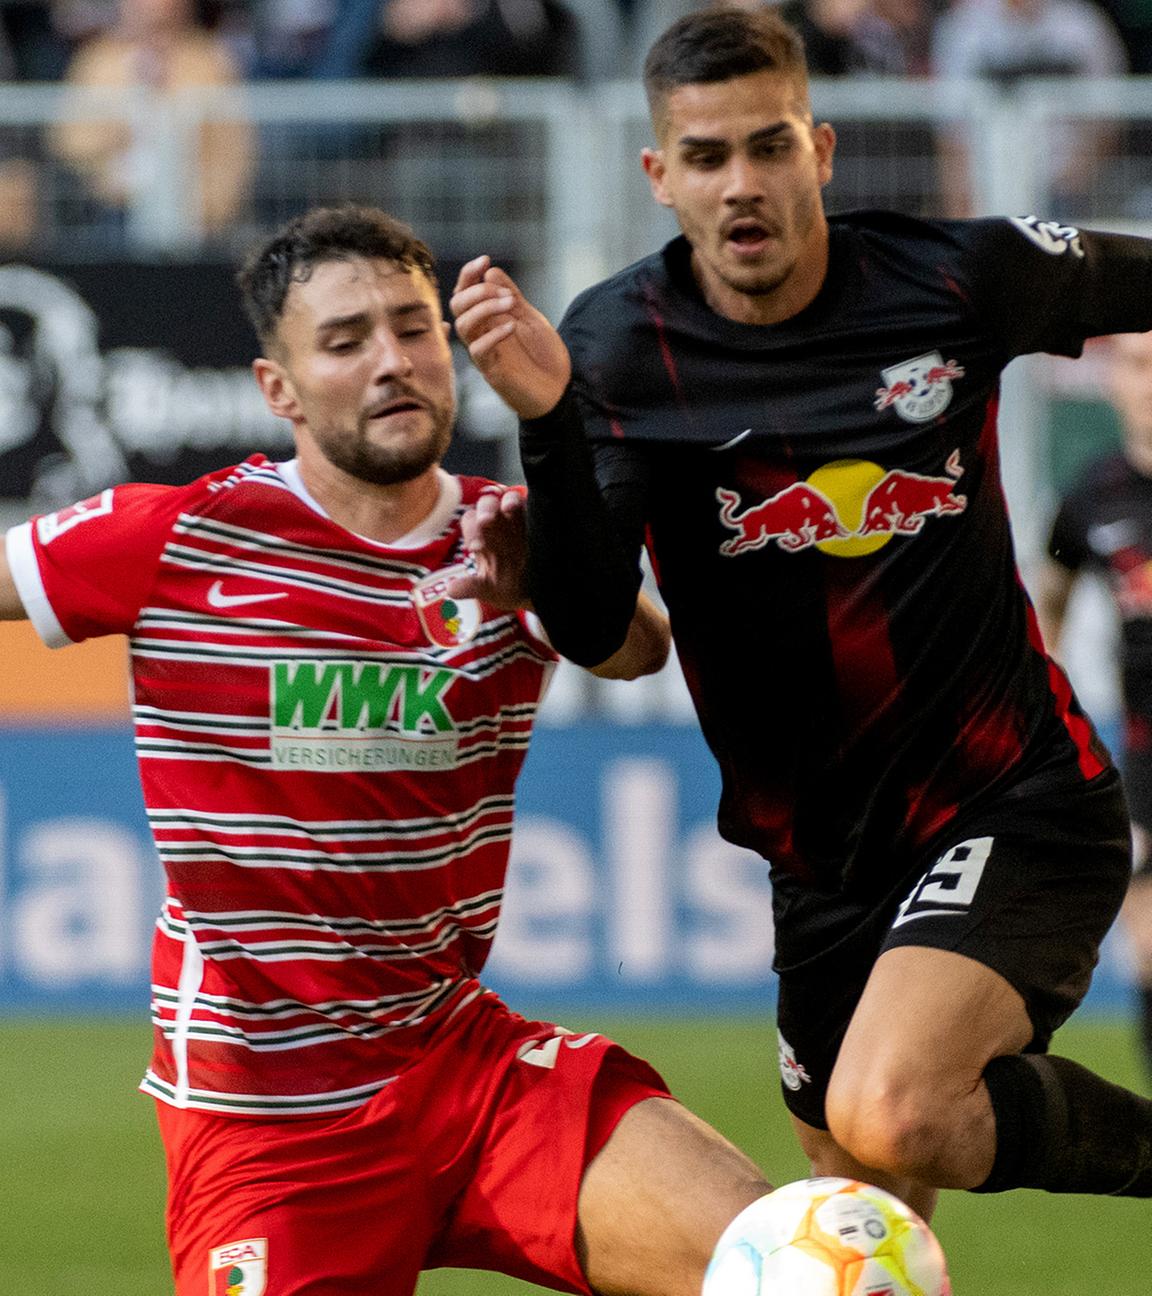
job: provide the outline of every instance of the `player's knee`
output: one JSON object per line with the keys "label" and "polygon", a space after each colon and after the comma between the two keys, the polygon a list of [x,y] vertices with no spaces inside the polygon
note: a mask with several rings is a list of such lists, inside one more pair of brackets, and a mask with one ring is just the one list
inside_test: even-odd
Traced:
{"label": "player's knee", "polygon": [[840,1146],[860,1163],[891,1175],[932,1181],[940,1165],[948,1137],[945,1120],[929,1096],[908,1085],[866,1084],[842,1085],[829,1090],[826,1109],[830,1132]]}

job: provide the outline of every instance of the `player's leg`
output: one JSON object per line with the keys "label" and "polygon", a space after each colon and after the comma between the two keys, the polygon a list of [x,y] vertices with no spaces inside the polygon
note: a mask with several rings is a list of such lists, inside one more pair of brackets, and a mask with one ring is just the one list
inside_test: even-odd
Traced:
{"label": "player's leg", "polygon": [[[365,1296],[384,1291],[396,1296],[413,1293],[433,1228],[427,1192],[419,1179],[419,1158],[411,1155],[407,1173],[386,1174],[387,1153],[370,1103],[345,1115],[292,1121],[238,1119],[157,1105],[168,1165],[168,1240],[177,1296],[265,1291],[267,1296]],[[413,1122],[404,1120],[405,1139]]]}
{"label": "player's leg", "polygon": [[990,813],[981,831],[944,852],[903,903],[846,1035],[829,1088],[826,1114],[832,1134],[851,1154],[884,1170],[940,1184],[989,1191],[1028,1186],[1057,1191],[1152,1195],[1152,1103],[1065,1059],[1021,1055],[1023,1049],[1043,1054],[1054,1031],[1074,1009],[1087,988],[1099,945],[1122,900],[1129,873],[1126,813],[1113,779],[1103,778],[1087,785],[1060,787],[1010,803],[1008,815]]}
{"label": "player's leg", "polygon": [[614,1296],[698,1296],[707,1262],[724,1227],[739,1211],[771,1189],[756,1166],[725,1139],[670,1098],[659,1076],[646,1064],[599,1035],[573,1035],[547,1023],[526,1023],[490,1001],[468,1047],[487,1060],[489,1095],[474,1132],[480,1153],[429,1252],[429,1267],[490,1268],[551,1289]]}
{"label": "player's leg", "polygon": [[1152,869],[1146,866],[1134,875],[1122,909],[1121,920],[1132,953],[1140,1040],[1147,1078],[1152,1081]]}
{"label": "player's leg", "polygon": [[652,1098],[631,1106],[585,1172],[579,1196],[578,1249],[591,1289],[605,1296],[698,1296],[707,1263],[724,1228],[743,1208],[771,1189],[755,1165],[713,1128],[671,1099]]}
{"label": "player's leg", "polygon": [[1138,1029],[1147,1080],[1152,1083],[1152,831],[1145,825],[1152,822],[1152,759],[1144,758],[1136,767],[1131,778],[1126,775],[1126,787],[1133,818],[1132,824],[1134,868],[1133,876],[1121,913],[1121,922],[1132,953]]}
{"label": "player's leg", "polygon": [[809,1125],[798,1117],[791,1115],[792,1124],[799,1143],[809,1161],[812,1175],[850,1178],[877,1185],[896,1195],[926,1220],[930,1220],[934,1212],[938,1195],[937,1188],[904,1175],[893,1175],[874,1166],[867,1166],[845,1150],[827,1130]]}
{"label": "player's leg", "polygon": [[887,951],[879,958],[848,1029],[829,1086],[825,1109],[831,1134],[837,1144],[876,1172],[945,1187],[970,1188],[984,1181],[991,1171],[995,1150],[995,1119],[982,1075],[991,1058],[1022,1051],[1032,1039],[1033,1029],[1023,998],[1001,975],[967,957],[941,949],[906,946]]}

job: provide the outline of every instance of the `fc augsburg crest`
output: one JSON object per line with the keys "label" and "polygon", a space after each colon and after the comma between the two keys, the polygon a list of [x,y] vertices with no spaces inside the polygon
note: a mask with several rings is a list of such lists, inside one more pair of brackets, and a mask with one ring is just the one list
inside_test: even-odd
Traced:
{"label": "fc augsburg crest", "polygon": [[466,642],[474,636],[481,622],[481,610],[478,601],[470,599],[451,599],[446,590],[451,579],[469,574],[470,569],[462,563],[436,572],[420,581],[413,587],[412,598],[424,630],[433,643],[443,647],[453,647]]}
{"label": "fc augsburg crest", "polygon": [[264,1296],[267,1280],[267,1239],[257,1238],[232,1243],[212,1250],[210,1256],[210,1296]]}

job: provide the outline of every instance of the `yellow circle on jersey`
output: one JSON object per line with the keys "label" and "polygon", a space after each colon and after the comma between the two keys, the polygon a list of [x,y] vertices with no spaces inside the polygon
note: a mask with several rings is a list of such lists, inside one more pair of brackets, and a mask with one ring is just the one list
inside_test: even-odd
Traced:
{"label": "yellow circle on jersey", "polygon": [[[808,482],[832,502],[842,525],[849,531],[857,531],[862,524],[865,502],[870,492],[886,475],[885,470],[873,462],[855,459],[843,459],[824,464],[809,476]],[[869,535],[816,541],[816,547],[825,553],[845,557],[861,556],[875,551],[887,544],[892,537],[887,531]]]}

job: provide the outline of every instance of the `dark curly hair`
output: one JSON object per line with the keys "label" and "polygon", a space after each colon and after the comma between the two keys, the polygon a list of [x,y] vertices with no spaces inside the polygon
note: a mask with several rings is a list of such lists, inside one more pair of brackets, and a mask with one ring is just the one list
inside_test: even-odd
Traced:
{"label": "dark curly hair", "polygon": [[237,276],[245,310],[262,344],[267,345],[274,337],[291,285],[308,281],[317,264],[357,257],[386,260],[423,273],[435,288],[437,284],[433,254],[409,226],[377,208],[353,205],[314,209],[290,221],[250,254]]}

